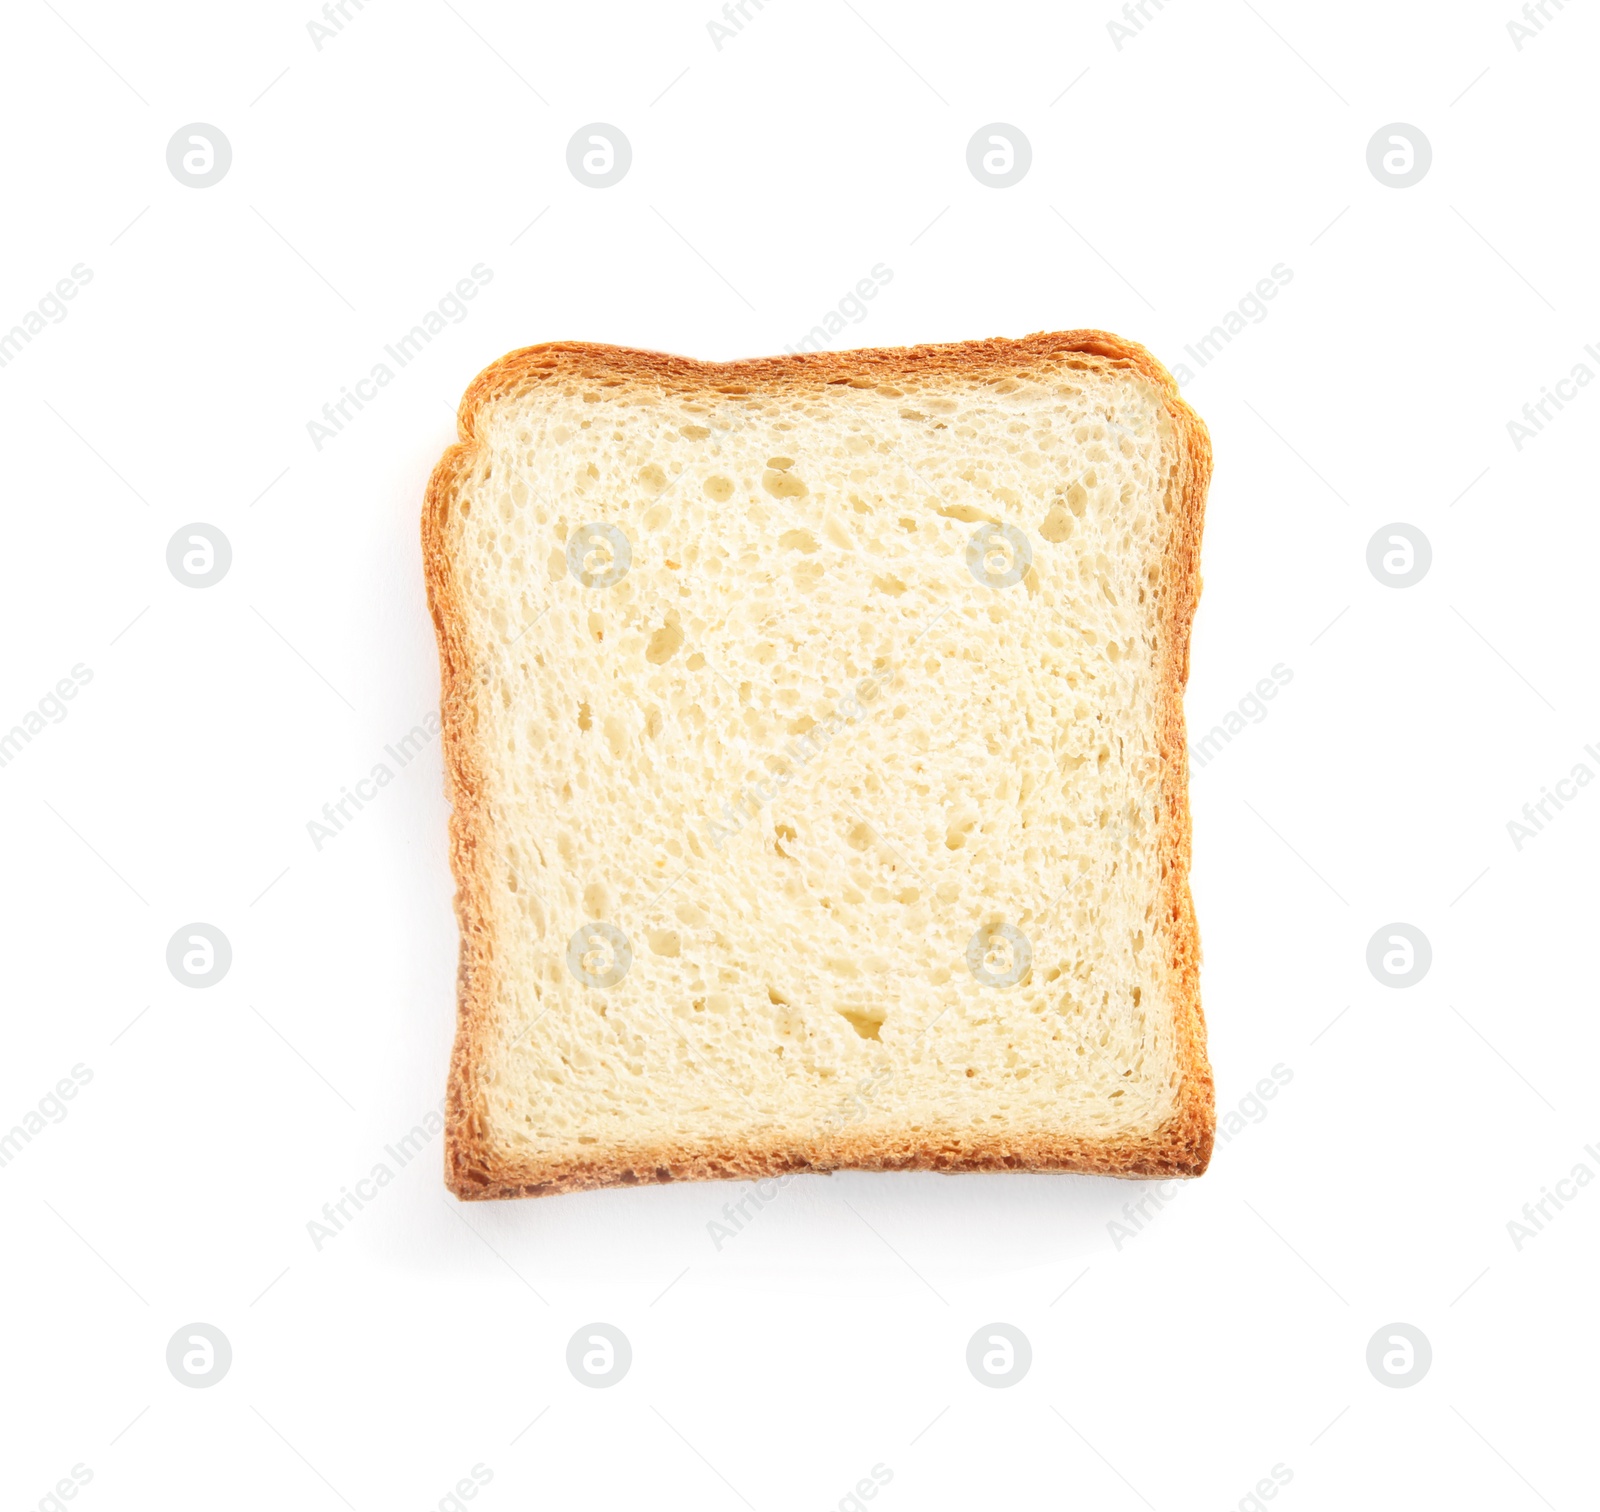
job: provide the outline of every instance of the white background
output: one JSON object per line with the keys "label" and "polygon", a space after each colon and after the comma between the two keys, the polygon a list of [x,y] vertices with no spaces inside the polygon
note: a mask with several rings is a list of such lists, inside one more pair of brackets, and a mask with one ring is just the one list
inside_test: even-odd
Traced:
{"label": "white background", "polygon": [[[873,1507],[1238,1508],[1277,1464],[1293,1472],[1274,1508],[1591,1506],[1597,1187],[1587,1187],[1518,1251],[1506,1226],[1600,1142],[1591,936],[1600,791],[1589,787],[1518,851],[1506,825],[1600,743],[1593,665],[1594,389],[1517,450],[1506,425],[1600,341],[1593,287],[1594,12],[1570,5],[1518,50],[1505,4],[1170,3],[1117,49],[1106,3],[936,9],[895,0],[774,0],[718,50],[710,2],[533,9],[485,0],[372,0],[317,50],[304,7],[18,1],[5,21],[3,331],[81,262],[93,279],[0,373],[6,516],[0,730],[82,663],[93,679],[0,773],[6,965],[0,1132],[82,1064],[93,1078],[5,1167],[0,1479],[6,1507],[35,1508],[79,1464],[82,1508],[437,1508],[476,1464],[493,1473],[472,1507],[838,1508],[875,1463],[893,1472]],[[1094,325],[1146,343],[1170,366],[1278,263],[1293,280],[1187,389],[1216,446],[1187,710],[1205,730],[1281,662],[1294,674],[1268,712],[1194,777],[1194,879],[1220,1112],[1281,1063],[1293,1080],[1150,1225],[1118,1249],[1108,1226],[1145,1187],[1089,1178],[848,1174],[795,1180],[719,1251],[706,1227],[743,1188],[691,1185],[462,1208],[444,1194],[437,1140],[320,1252],[306,1225],[443,1097],[457,954],[437,742],[319,853],[306,824],[438,702],[437,664],[418,557],[419,501],[471,376],[511,347],[568,337],[732,359],[791,346],[879,262],[894,278],[835,345],[890,345]],[[479,262],[494,276],[457,323],[320,452],[306,424]],[[618,1387],[588,1390],[565,1367],[566,1340],[594,1319],[626,1332],[635,1363]],[[196,1320],[228,1335],[234,1364],[216,1387],[186,1390],[166,1369],[167,1339]],[[220,985],[192,991],[166,969],[167,940],[192,920],[220,927],[235,953]],[[614,189],[580,186],[564,162],[571,134],[599,120],[629,136],[634,165]],[[1400,920],[1428,935],[1434,965],[1410,990],[1383,987],[1364,964],[1372,933]],[[1390,1390],[1367,1370],[1367,1340],[1396,1320],[1427,1334],[1434,1364],[1419,1385]],[[1398,120],[1432,141],[1432,171],[1412,189],[1380,185],[1365,163],[1373,132]],[[166,167],[168,138],[191,121],[221,128],[234,162],[215,188],[184,187]],[[1029,1376],[995,1391],[967,1372],[967,1339],[998,1319],[1032,1340]],[[1032,171],[1005,191],[975,181],[965,145],[991,121],[1028,135]],[[1368,572],[1367,540],[1395,520],[1428,535],[1432,570],[1401,591]],[[227,534],[232,570],[201,591],[168,572],[167,540],[195,520]]]}

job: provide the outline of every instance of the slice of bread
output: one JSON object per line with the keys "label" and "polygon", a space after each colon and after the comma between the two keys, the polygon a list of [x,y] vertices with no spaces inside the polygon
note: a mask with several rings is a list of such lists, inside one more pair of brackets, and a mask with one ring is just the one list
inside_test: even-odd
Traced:
{"label": "slice of bread", "polygon": [[1210,448],[1206,430],[1149,352],[1102,332],[1082,331],[991,341],[714,364],[626,349],[561,342],[514,352],[485,371],[463,397],[459,433],[428,485],[423,554],[442,661],[442,710],[461,945],[458,1030],[448,1093],[447,1181],[461,1198],[513,1197],[608,1185],[844,1168],[1079,1171],[1148,1177],[1200,1174],[1210,1157],[1215,1113],[1199,1003],[1183,705]]}

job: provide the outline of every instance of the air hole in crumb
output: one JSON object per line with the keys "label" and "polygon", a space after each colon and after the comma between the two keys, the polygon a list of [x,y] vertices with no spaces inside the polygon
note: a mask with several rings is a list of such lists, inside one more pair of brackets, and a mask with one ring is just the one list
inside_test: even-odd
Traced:
{"label": "air hole in crumb", "polygon": [[646,650],[646,660],[654,665],[661,665],[670,660],[684,642],[684,633],[677,623],[669,622],[652,634]]}
{"label": "air hole in crumb", "polygon": [[885,1016],[883,1012],[854,1008],[845,1008],[837,1010],[861,1038],[878,1041],[882,1038],[880,1033]]}
{"label": "air hole in crumb", "polygon": [[804,481],[787,471],[770,468],[763,473],[762,482],[764,490],[775,498],[784,499],[805,497],[809,491]]}

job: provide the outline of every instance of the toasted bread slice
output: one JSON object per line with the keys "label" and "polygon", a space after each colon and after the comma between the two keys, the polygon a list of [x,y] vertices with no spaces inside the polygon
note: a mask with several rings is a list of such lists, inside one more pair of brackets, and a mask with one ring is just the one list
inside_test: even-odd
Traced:
{"label": "toasted bread slice", "polygon": [[1210,448],[1206,430],[1149,352],[1099,331],[713,364],[625,349],[562,342],[513,352],[479,375],[460,406],[460,436],[432,474],[423,519],[424,568],[441,652],[443,726],[460,933],[459,1020],[449,1087],[446,1179],[461,1198],[522,1197],[590,1187],[842,1168],[1077,1171],[1148,1177],[1200,1174],[1210,1156],[1215,1112],[1199,999],[1183,705]]}

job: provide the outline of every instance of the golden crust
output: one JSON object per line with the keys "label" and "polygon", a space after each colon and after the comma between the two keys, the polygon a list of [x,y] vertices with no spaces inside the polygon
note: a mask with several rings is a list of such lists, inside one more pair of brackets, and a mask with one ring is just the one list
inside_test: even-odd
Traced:
{"label": "golden crust", "polygon": [[[452,804],[450,844],[460,935],[458,1026],[447,1093],[446,1183],[462,1199],[512,1198],[607,1186],[699,1179],[751,1178],[798,1171],[925,1169],[947,1172],[998,1170],[1068,1171],[1147,1178],[1200,1175],[1209,1163],[1215,1131],[1214,1094],[1199,996],[1199,940],[1188,880],[1191,840],[1183,693],[1188,674],[1191,623],[1200,588],[1199,551],[1212,458],[1208,432],[1162,365],[1143,347],[1097,330],[1081,330],[956,344],[819,353],[718,364],[639,350],[581,343],[552,343],[511,352],[478,375],[463,397],[458,416],[459,441],[447,450],[429,480],[421,523],[424,569],[441,659],[441,709],[447,792]],[[950,1132],[895,1137],[856,1128],[765,1142],[669,1141],[548,1164],[514,1158],[493,1146],[477,1086],[495,997],[495,955],[478,852],[491,844],[479,753],[473,741],[471,659],[451,569],[445,526],[461,480],[472,464],[480,417],[491,403],[550,380],[583,378],[609,388],[632,382],[662,390],[733,396],[747,392],[838,384],[870,387],[892,378],[1038,371],[1078,356],[1140,373],[1155,390],[1178,437],[1175,526],[1169,556],[1157,712],[1161,761],[1161,905],[1169,922],[1176,982],[1175,1031],[1181,1081],[1172,1118],[1150,1135],[1096,1141],[1041,1132],[1015,1137]]]}

